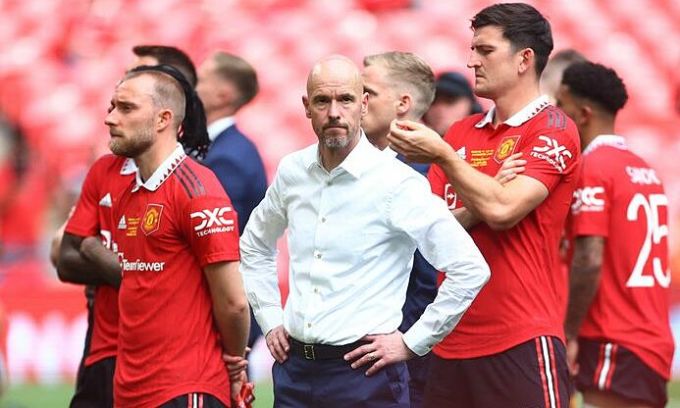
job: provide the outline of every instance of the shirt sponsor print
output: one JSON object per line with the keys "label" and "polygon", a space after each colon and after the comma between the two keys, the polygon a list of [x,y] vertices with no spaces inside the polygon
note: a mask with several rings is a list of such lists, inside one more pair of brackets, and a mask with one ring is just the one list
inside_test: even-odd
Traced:
{"label": "shirt sponsor print", "polygon": [[573,200],[571,208],[572,214],[577,214],[580,212],[599,212],[604,211],[605,204],[604,187],[600,186],[585,186],[587,187],[580,188],[574,191],[573,196]]}
{"label": "shirt sponsor print", "polygon": [[234,225],[235,223],[233,218],[225,218],[226,215],[234,210],[230,207],[227,206],[210,209],[205,209],[191,213],[190,216],[192,220],[197,219],[199,223],[193,226],[197,236],[200,237],[216,233],[230,232],[234,230]]}
{"label": "shirt sponsor print", "polygon": [[530,154],[533,157],[544,160],[553,165],[561,174],[567,168],[566,159],[574,158],[572,154],[564,145],[560,145],[557,140],[547,136],[541,135],[537,138],[544,142],[545,146],[534,146]]}

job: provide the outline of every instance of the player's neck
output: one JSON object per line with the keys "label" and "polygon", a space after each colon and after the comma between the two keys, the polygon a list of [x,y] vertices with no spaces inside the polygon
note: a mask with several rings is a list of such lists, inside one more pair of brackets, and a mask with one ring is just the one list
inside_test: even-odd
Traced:
{"label": "player's neck", "polygon": [[612,120],[598,119],[600,120],[592,120],[587,127],[583,129],[578,129],[581,135],[582,145],[582,150],[586,148],[592,141],[600,135],[608,135],[615,134],[614,125],[614,121]]}
{"label": "player's neck", "polygon": [[210,112],[206,112],[206,121],[208,125],[209,125],[218,120],[224,118],[233,116],[236,114],[236,110],[229,106],[217,109]]}
{"label": "player's neck", "polygon": [[524,84],[518,84],[513,88],[504,93],[500,96],[494,99],[495,108],[494,127],[504,122],[540,96],[539,88],[537,83],[532,83],[530,87]]}
{"label": "player's neck", "polygon": [[135,163],[139,169],[140,175],[143,181],[147,181],[166,159],[173,153],[177,146],[176,139],[174,141],[170,138],[165,138],[163,139],[159,136],[152,146],[140,155],[134,158]]}

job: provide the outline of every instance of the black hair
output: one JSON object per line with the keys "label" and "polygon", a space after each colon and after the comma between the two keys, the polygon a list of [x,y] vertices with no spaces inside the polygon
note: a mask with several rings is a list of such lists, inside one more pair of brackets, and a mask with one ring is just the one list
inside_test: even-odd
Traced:
{"label": "black hair", "polygon": [[180,72],[172,66],[168,65],[158,65],[156,66],[140,66],[130,70],[128,74],[151,71],[165,74],[173,78],[180,86],[184,94],[185,100],[185,109],[184,118],[181,125],[181,130],[178,136],[179,141],[184,148],[186,153],[191,156],[200,160],[204,157],[210,145],[210,141],[207,130],[206,119],[205,112],[201,101],[194,89]]}
{"label": "black hair", "polygon": [[570,65],[564,72],[562,80],[562,84],[567,86],[570,92],[575,96],[583,98],[595,103],[607,112],[614,115],[622,108],[624,107],[628,99],[627,91],[624,83],[614,70],[603,65],[590,62],[579,62]]}
{"label": "black hair", "polygon": [[487,26],[497,26],[502,30],[504,38],[508,39],[515,51],[524,48],[531,48],[535,55],[535,67],[537,76],[540,76],[547,63],[550,54],[553,49],[553,42],[550,24],[544,16],[532,6],[522,3],[501,3],[487,7],[474,16],[471,21],[471,28],[475,30]]}
{"label": "black hair", "polygon": [[194,89],[197,83],[197,75],[195,67],[193,63],[186,53],[175,47],[158,45],[139,45],[132,48],[134,54],[140,57],[154,57],[158,62],[158,64],[163,64],[172,66],[181,72]]}

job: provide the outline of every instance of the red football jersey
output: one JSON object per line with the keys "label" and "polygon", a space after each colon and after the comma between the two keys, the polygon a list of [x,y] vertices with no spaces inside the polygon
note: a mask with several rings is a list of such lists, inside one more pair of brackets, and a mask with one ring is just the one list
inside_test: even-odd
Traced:
{"label": "red football jersey", "polygon": [[114,384],[114,405],[122,407],[155,407],[178,396],[192,392],[211,394],[229,406],[230,390],[227,368],[221,358],[222,350],[218,332],[213,320],[212,303],[208,285],[202,268],[211,263],[239,260],[237,217],[230,201],[220,183],[210,170],[187,157],[180,145],[143,185],[138,176],[133,186],[122,194],[119,206],[115,208],[117,224],[114,236],[118,244],[123,276],[119,294],[120,323],[118,356]]}
{"label": "red football jersey", "polygon": [[574,196],[570,224],[572,238],[579,236],[600,236],[606,238],[603,256],[600,285],[578,335],[588,338],[605,340],[620,344],[634,352],[639,358],[665,379],[669,379],[674,348],[669,322],[669,289],[671,278],[668,255],[668,203],[661,180],[645,161],[627,149],[624,139],[613,135],[600,135],[584,151],[583,172]]}
{"label": "red football jersey", "polygon": [[[112,239],[112,233],[116,226],[113,221],[112,208],[118,204],[118,197],[130,184],[134,179],[136,168],[133,161],[112,155],[106,155],[97,160],[92,166],[84,182],[81,193],[74,212],[67,224],[65,231],[73,235],[84,237],[99,235],[105,247],[115,252],[116,246]],[[105,358],[115,356],[117,351],[118,321],[118,291],[110,285],[98,285],[95,292],[92,335],[89,350],[85,360],[85,365],[90,365]]]}
{"label": "red football jersey", "polygon": [[[444,358],[472,358],[499,353],[521,343],[542,335],[563,338],[563,306],[567,283],[565,273],[559,269],[558,245],[576,183],[580,150],[577,129],[562,111],[550,105],[545,97],[540,97],[495,129],[491,124],[492,114],[471,116],[453,125],[444,138],[468,163],[489,176],[495,176],[505,158],[516,152],[523,152],[522,159],[527,160],[525,175],[537,179],[550,191],[548,197],[514,227],[504,231],[493,231],[486,223],[480,223],[468,231],[490,266],[491,277],[453,332],[434,348],[435,353]],[[441,168],[433,165],[428,176],[434,193],[443,197],[452,210],[465,205],[448,182]]]}

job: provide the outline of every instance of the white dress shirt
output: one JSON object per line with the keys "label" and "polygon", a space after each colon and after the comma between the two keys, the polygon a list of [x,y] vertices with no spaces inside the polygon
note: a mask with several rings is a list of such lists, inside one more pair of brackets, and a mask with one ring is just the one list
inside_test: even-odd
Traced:
{"label": "white dress shirt", "polygon": [[214,142],[217,137],[225,130],[235,124],[235,116],[230,116],[228,117],[224,117],[214,121],[208,125],[207,129],[210,141]]}
{"label": "white dress shirt", "polygon": [[[414,252],[417,246],[427,260],[447,276],[435,300],[404,336],[405,344],[416,354],[423,355],[452,330],[490,276],[488,266],[473,241],[448,210],[443,200],[433,195],[426,180],[406,165],[372,146],[363,135],[357,145],[340,165],[328,173],[318,159],[318,145],[313,145],[283,158],[273,182],[259,206],[253,211],[241,239],[241,269],[248,298],[258,322],[265,333],[282,324],[292,337],[302,342],[341,345],[354,342],[366,335],[391,333],[397,329],[402,319],[401,309],[404,302]],[[290,256],[289,297],[282,311],[276,265],[276,243],[287,228]]]}

